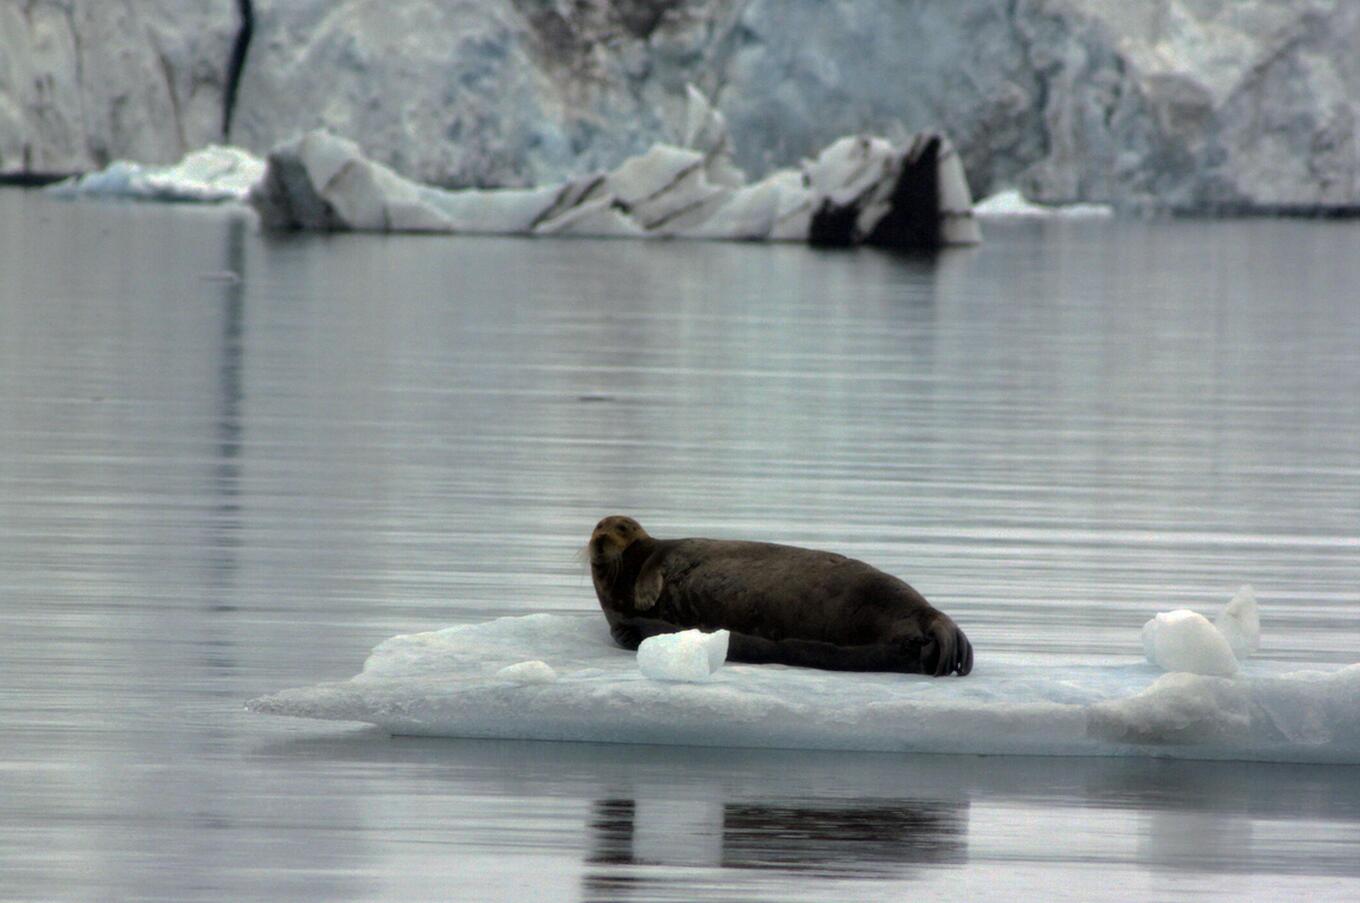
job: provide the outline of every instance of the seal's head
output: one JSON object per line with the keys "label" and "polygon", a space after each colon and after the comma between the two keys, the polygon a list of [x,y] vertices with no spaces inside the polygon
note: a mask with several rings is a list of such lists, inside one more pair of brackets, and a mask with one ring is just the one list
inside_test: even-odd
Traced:
{"label": "seal's head", "polygon": [[589,560],[593,566],[605,566],[618,560],[627,548],[637,541],[650,538],[637,521],[630,517],[619,515],[611,515],[601,520],[594,529],[588,547]]}

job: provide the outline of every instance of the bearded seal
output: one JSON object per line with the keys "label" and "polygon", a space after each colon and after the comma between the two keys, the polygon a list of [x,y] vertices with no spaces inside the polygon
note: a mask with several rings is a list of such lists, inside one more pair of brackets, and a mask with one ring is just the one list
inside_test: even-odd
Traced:
{"label": "bearded seal", "polygon": [[597,523],[587,548],[594,586],[615,643],[632,651],[648,636],[694,628],[730,631],[729,660],[753,663],[779,663],[833,670],[920,673],[940,676],[970,673],[973,661],[972,644],[950,618],[933,607],[910,585],[865,563],[839,554],[768,543],[695,538],[655,540],[632,518],[614,514]]}

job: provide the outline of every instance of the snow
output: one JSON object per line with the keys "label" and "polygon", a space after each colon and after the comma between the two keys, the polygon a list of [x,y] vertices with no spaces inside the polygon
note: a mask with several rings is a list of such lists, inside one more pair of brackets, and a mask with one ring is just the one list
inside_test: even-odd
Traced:
{"label": "snow", "polygon": [[1113,208],[1106,204],[1082,203],[1063,205],[1043,205],[1028,201],[1019,190],[1009,189],[996,193],[977,203],[972,209],[977,218],[1012,219],[1062,218],[1067,219],[1092,219],[1107,218],[1113,216]]}
{"label": "snow", "polygon": [[[1244,665],[1232,678],[1171,672],[1132,659],[1055,665],[1019,655],[986,654],[986,638],[976,637],[981,653],[970,677],[939,679],[914,675],[829,672],[774,665],[727,664],[702,683],[650,679],[642,672],[638,655],[614,646],[601,615],[533,614],[391,638],[374,649],[360,674],[349,680],[280,692],[250,701],[247,708],[262,713],[375,724],[393,733],[437,736],[724,746],[994,754],[1143,756],[1360,763],[1360,664],[1326,670],[1258,661]],[[552,682],[511,679],[508,674],[544,672],[532,661],[558,675]]]}
{"label": "snow", "polygon": [[251,187],[261,179],[265,170],[265,162],[239,147],[209,146],[188,154],[178,163],[168,166],[147,166],[124,160],[116,161],[101,170],[61,181],[45,190],[55,195],[68,198],[91,196],[178,202],[206,202],[243,201]]}
{"label": "snow", "polygon": [[642,674],[650,679],[666,681],[703,682],[709,680],[724,664],[728,650],[729,632],[724,630],[708,633],[695,629],[643,639],[637,651],[637,663]]}
{"label": "snow", "polygon": [[496,672],[496,677],[517,684],[548,684],[557,680],[557,674],[551,666],[540,660],[531,660],[509,665]]}

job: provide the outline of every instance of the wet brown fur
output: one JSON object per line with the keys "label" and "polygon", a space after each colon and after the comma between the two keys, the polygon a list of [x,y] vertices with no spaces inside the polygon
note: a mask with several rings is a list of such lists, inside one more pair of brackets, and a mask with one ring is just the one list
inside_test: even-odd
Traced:
{"label": "wet brown fur", "polygon": [[971,643],[948,616],[935,609],[908,584],[860,561],[832,553],[766,543],[702,539],[655,540],[632,518],[615,514],[598,522],[587,547],[594,587],[616,643],[632,650],[647,636],[693,628],[731,630],[728,659],[749,662],[770,662],[840,670],[966,675],[973,668]]}

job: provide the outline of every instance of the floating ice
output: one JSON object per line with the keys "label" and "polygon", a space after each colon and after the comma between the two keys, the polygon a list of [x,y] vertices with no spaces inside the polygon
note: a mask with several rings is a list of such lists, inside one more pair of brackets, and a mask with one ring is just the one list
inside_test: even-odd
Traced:
{"label": "floating ice", "polygon": [[47,192],[64,197],[97,196],[175,202],[206,202],[243,201],[251,187],[263,177],[265,170],[265,162],[239,147],[209,146],[189,153],[178,163],[168,166],[148,166],[128,161],[116,161],[101,170],[61,181],[47,188]]}
{"label": "floating ice", "polygon": [[1107,218],[1113,216],[1113,210],[1108,204],[1080,203],[1064,205],[1046,205],[1034,203],[1026,199],[1019,190],[1007,189],[996,193],[974,205],[973,212],[977,218],[1067,218],[1076,219]]}
{"label": "floating ice", "polygon": [[[591,615],[538,614],[391,638],[374,649],[360,674],[350,680],[280,692],[247,703],[256,712],[376,724],[397,734],[693,745],[999,754],[1106,755],[1360,763],[1360,664],[1334,670],[1303,670],[1268,662],[1251,662],[1231,678],[1165,673],[1146,663],[1043,665],[1018,656],[982,655],[969,678],[936,679],[917,675],[828,672],[774,665],[727,664],[704,683],[650,681],[639,669],[637,656],[613,645],[602,617]],[[560,676],[551,684],[507,681],[502,669],[539,660]]]}
{"label": "floating ice", "polygon": [[962,163],[946,137],[922,132],[899,147],[877,138],[859,136],[840,139],[797,170],[780,170],[751,185],[732,163],[725,122],[700,93],[690,87],[685,139],[690,147],[658,144],[607,173],[586,176],[558,185],[529,189],[447,191],[411,182],[363,155],[356,143],[316,130],[277,147],[269,154],[267,174],[249,195],[266,228],[377,231],[423,231],[468,233],[809,241],[820,244],[867,244],[899,247],[978,242],[979,237]]}
{"label": "floating ice", "polygon": [[643,675],[654,680],[696,682],[708,681],[722,666],[727,656],[729,633],[726,629],[709,633],[695,629],[651,637],[642,641],[637,651],[637,663]]}
{"label": "floating ice", "polygon": [[1142,632],[1143,647],[1148,661],[1168,671],[1210,675],[1230,676],[1238,671],[1238,662],[1228,642],[1215,626],[1203,616],[1190,610],[1182,609],[1158,614],[1144,625]]}
{"label": "floating ice", "polygon": [[821,244],[903,246],[977,242],[979,233],[971,217],[968,189],[957,154],[943,137],[924,133],[900,148],[873,138],[842,138],[798,171],[779,171],[750,186],[724,160],[690,149],[660,144],[609,172],[543,188],[527,189],[446,191],[408,181],[382,165],[365,158],[355,143],[315,130],[270,152],[266,177],[249,195],[266,228],[555,235],[809,241]]}

